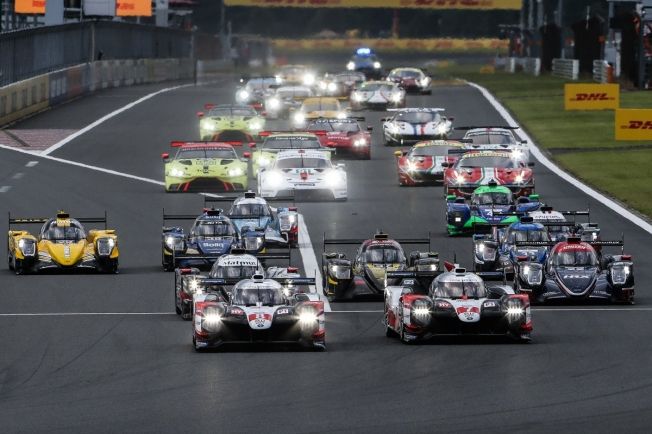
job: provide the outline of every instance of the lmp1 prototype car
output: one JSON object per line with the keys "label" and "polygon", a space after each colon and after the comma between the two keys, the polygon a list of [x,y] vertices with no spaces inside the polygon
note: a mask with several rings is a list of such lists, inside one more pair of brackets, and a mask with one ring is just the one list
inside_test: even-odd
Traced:
{"label": "lmp1 prototype car", "polygon": [[351,93],[350,100],[350,106],[351,110],[357,111],[365,109],[374,110],[385,110],[389,108],[398,108],[405,107],[406,97],[406,92],[394,83],[383,81],[366,81]]}
{"label": "lmp1 prototype car", "polygon": [[394,153],[397,158],[398,179],[401,186],[430,185],[443,182],[444,168],[441,163],[453,164],[458,157],[450,151],[455,149],[462,150],[465,145],[457,141],[445,140],[432,140],[420,142],[411,147],[409,151],[397,151]]}
{"label": "lmp1 prototype car", "polygon": [[386,145],[391,146],[395,145],[412,144],[423,140],[442,139],[446,139],[452,130],[452,118],[441,115],[444,109],[438,108],[402,108],[404,109],[388,110],[396,113],[391,117],[383,119],[383,133]]}
{"label": "lmp1 prototype car", "polygon": [[326,74],[319,83],[318,90],[319,94],[323,96],[328,96],[344,98],[348,98],[355,87],[365,81],[365,75],[360,72],[349,71],[335,74]]}
{"label": "lmp1 prototype car", "polygon": [[256,108],[262,107],[262,103],[268,94],[273,93],[274,88],[280,85],[281,82],[279,78],[272,76],[263,76],[259,77],[252,77],[248,78],[242,77],[241,82],[245,84],[236,90],[235,99],[238,104],[250,105]]}
{"label": "lmp1 prototype car", "polygon": [[346,113],[342,108],[337,98],[329,97],[306,98],[298,111],[293,114],[293,121],[296,127],[302,127],[306,125],[306,122],[320,118],[332,118],[343,119],[347,117]]}
{"label": "lmp1 prototype car", "polygon": [[447,167],[444,173],[444,184],[446,196],[453,195],[464,197],[469,197],[478,186],[488,185],[492,182],[509,188],[516,197],[527,196],[534,193],[534,178],[532,168],[534,162],[526,163],[516,158],[508,151],[471,151],[462,155],[451,167]]}
{"label": "lmp1 prototype car", "polygon": [[516,199],[508,188],[499,186],[495,182],[474,189],[469,204],[464,198],[451,195],[446,198],[447,205],[446,216],[448,235],[455,235],[473,232],[476,224],[511,224],[519,221],[519,215],[524,215],[541,207],[538,195],[522,196]]}
{"label": "lmp1 prototype car", "polygon": [[[570,237],[565,241],[558,243],[547,242],[533,243],[540,247],[553,247],[545,263],[532,262],[526,256],[518,257],[515,272],[515,286],[520,293],[529,294],[532,300],[539,303],[556,302],[606,302],[633,303],[635,294],[632,256],[623,254],[617,255],[602,255],[596,250],[596,246],[623,246],[623,241],[603,241],[585,242],[576,237]],[[527,242],[523,247],[532,247],[533,242]]]}
{"label": "lmp1 prototype car", "polygon": [[[119,254],[117,236],[114,231],[106,228],[107,219],[106,214],[102,217],[72,219],[68,213],[59,210],[55,218],[16,218],[9,215],[8,249],[7,254],[9,268],[17,274],[58,271],[89,270],[107,273],[117,273]],[[24,230],[11,230],[13,225],[43,224],[39,233],[36,237]],[[86,233],[83,223],[104,223],[104,229],[91,229]]]}
{"label": "lmp1 prototype car", "polygon": [[347,175],[342,163],[334,165],[331,161],[329,152],[316,150],[301,149],[280,151],[271,167],[261,169],[258,175],[258,194],[264,197],[277,198],[287,197],[296,200],[312,199],[337,200],[346,201],[348,196]]}
{"label": "lmp1 prototype car", "polygon": [[469,149],[486,150],[510,150],[515,158],[526,162],[529,161],[529,149],[527,145],[527,141],[517,138],[513,132],[519,127],[503,126],[458,126],[454,130],[467,130],[462,140],[470,144]]}
{"label": "lmp1 prototype car", "polygon": [[218,105],[210,104],[206,104],[207,113],[199,112],[196,114],[200,118],[199,127],[200,136],[201,140],[210,140],[226,142],[232,141],[251,142],[255,139],[264,128],[265,124],[265,119],[253,108],[247,105],[229,104]]}
{"label": "lmp1 prototype car", "polygon": [[366,160],[370,159],[371,153],[371,135],[372,127],[370,126],[365,129],[360,128],[359,122],[365,118],[351,118],[343,119],[321,118],[309,122],[307,126],[307,130],[318,135],[322,146],[335,150],[335,157],[350,156]]}
{"label": "lmp1 prototype car", "polygon": [[248,185],[248,164],[249,152],[243,153],[243,159],[239,158],[233,146],[236,142],[232,143],[210,142],[184,142],[176,141],[171,143],[172,147],[178,148],[176,155],[171,159],[169,153],[163,153],[162,157],[165,163],[165,191],[170,192],[209,191],[222,191],[245,190]]}
{"label": "lmp1 prototype car", "polygon": [[354,71],[364,73],[367,79],[380,79],[383,74],[381,62],[374,52],[369,47],[359,47],[355,52],[346,65],[346,69],[349,71]]}
{"label": "lmp1 prototype car", "polygon": [[[507,336],[519,341],[528,342],[533,329],[532,324],[529,298],[522,294],[515,294],[512,287],[505,285],[486,285],[483,279],[502,277],[501,273],[471,273],[462,268],[456,268],[450,271],[432,277],[434,273],[412,272],[388,272],[388,279],[400,279],[400,284],[387,286],[385,293],[385,315],[386,335],[389,337],[398,335],[402,342],[409,343],[421,341],[438,336],[483,335],[494,336]],[[420,282],[429,274],[432,282],[424,293]]]}
{"label": "lmp1 prototype car", "polygon": [[277,72],[275,76],[283,85],[298,84],[311,87],[317,84],[317,74],[307,66],[303,65],[283,65]]}
{"label": "lmp1 prototype car", "polygon": [[329,149],[322,146],[319,138],[315,133],[305,132],[270,132],[266,131],[261,133],[261,137],[265,137],[263,143],[259,145],[251,144],[249,145],[256,148],[251,157],[253,173],[256,177],[262,168],[269,168],[274,162],[278,153],[283,150],[294,150],[299,149],[322,150],[326,151]]}
{"label": "lmp1 prototype car", "polygon": [[405,89],[408,93],[412,93],[431,94],[432,92],[431,86],[432,80],[429,76],[424,73],[421,69],[408,67],[402,67],[391,70],[387,77],[387,80],[398,84],[401,88]]}
{"label": "lmp1 prototype car", "polygon": [[281,86],[277,88],[275,92],[268,95],[264,101],[264,114],[267,119],[278,119],[280,118],[287,119],[290,113],[296,111],[301,107],[302,101],[313,96],[313,91],[309,86]]}
{"label": "lmp1 prototype car", "polygon": [[[430,248],[430,238],[420,239],[392,239],[386,234],[379,232],[371,239],[323,239],[324,251],[322,255],[322,262],[323,290],[330,300],[339,300],[352,299],[358,297],[375,297],[382,296],[387,280],[387,273],[393,271],[403,271],[409,269],[420,271],[437,271],[439,267],[438,253],[413,251],[407,259],[401,244],[426,245]],[[359,245],[354,259],[348,259],[345,253],[326,252],[326,245]]]}
{"label": "lmp1 prototype car", "polygon": [[195,349],[199,351],[210,348],[216,348],[226,344],[276,343],[283,344],[298,344],[304,347],[317,350],[325,350],[325,329],[324,302],[312,299],[306,294],[286,294],[285,290],[291,285],[314,285],[314,278],[266,279],[263,275],[257,274],[251,278],[238,282],[227,296],[214,293],[209,293],[197,298],[194,305],[193,324],[193,344]]}

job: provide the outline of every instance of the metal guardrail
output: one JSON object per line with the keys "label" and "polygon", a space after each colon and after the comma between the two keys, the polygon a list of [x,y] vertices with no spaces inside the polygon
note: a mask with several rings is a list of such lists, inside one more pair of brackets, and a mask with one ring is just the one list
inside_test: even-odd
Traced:
{"label": "metal guardrail", "polygon": [[577,80],[579,76],[579,60],[575,59],[553,59],[552,66],[552,75],[555,76],[571,80]]}
{"label": "metal guardrail", "polygon": [[505,68],[506,72],[513,73],[520,71],[531,74],[535,76],[539,76],[541,69],[541,58],[529,57],[520,58],[518,57],[510,57],[505,64]]}
{"label": "metal guardrail", "polygon": [[5,85],[66,67],[86,63],[94,60],[125,59],[187,58],[191,56],[192,42],[192,33],[181,30],[126,23],[99,21],[77,23],[15,31],[0,34],[0,87]]}

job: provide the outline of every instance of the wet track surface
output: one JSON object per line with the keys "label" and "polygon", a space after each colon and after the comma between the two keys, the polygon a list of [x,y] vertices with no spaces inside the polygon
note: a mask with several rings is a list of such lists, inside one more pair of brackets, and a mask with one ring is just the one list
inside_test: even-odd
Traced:
{"label": "wet track surface", "polygon": [[[626,238],[626,251],[635,257],[637,288],[637,306],[535,309],[533,343],[525,345],[493,340],[442,340],[432,344],[408,346],[384,336],[380,302],[334,303],[327,317],[327,353],[284,351],[277,348],[235,349],[218,353],[196,354],[191,347],[191,326],[173,314],[172,274],[160,271],[160,232],[162,207],[174,212],[197,212],[204,202],[199,195],[164,194],[163,186],[0,149],[0,186],[11,187],[0,195],[0,215],[48,216],[61,207],[75,216],[109,215],[109,226],[118,230],[121,253],[120,275],[15,276],[7,270],[0,271],[0,349],[0,419],[2,432],[144,431],[149,432],[414,432],[517,431],[521,432],[647,430],[651,422],[652,356],[649,339],[652,322],[651,274],[648,250],[652,237],[540,166],[535,166],[536,188],[543,200],[559,209],[591,208],[591,217],[603,227],[603,238]],[[397,237],[424,237],[431,232],[432,248],[445,260],[456,254],[461,264],[471,265],[471,240],[445,236],[443,192],[440,187],[410,188],[398,187],[394,150],[381,145],[380,122],[383,112],[366,112],[367,123],[374,127],[372,161],[346,161],[350,199],[344,203],[301,203],[298,208],[304,216],[317,258],[322,256],[322,236],[366,238],[379,228]],[[163,176],[160,154],[169,150],[170,140],[197,138],[196,112],[207,102],[231,102],[235,83],[227,78],[216,85],[183,88],[156,96],[113,118],[55,151],[51,156],[161,181]],[[78,128],[155,89],[135,88],[110,91],[60,107],[15,125],[14,129]],[[409,96],[409,106],[445,107],[458,125],[504,123],[477,90],[462,85],[435,88],[432,96]],[[6,234],[7,222],[2,219],[0,229]],[[302,264],[297,251],[294,262]]]}

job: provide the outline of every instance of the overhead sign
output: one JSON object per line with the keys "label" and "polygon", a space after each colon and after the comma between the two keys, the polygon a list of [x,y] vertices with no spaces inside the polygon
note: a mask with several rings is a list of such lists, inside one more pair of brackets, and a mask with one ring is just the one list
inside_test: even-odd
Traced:
{"label": "overhead sign", "polygon": [[564,100],[565,110],[594,110],[617,109],[619,106],[619,84],[566,83],[564,87]]}
{"label": "overhead sign", "polygon": [[46,10],[46,0],[15,0],[15,4],[14,11],[17,14],[45,14]]}
{"label": "overhead sign", "polygon": [[116,16],[152,16],[152,9],[151,0],[116,0]]}
{"label": "overhead sign", "polygon": [[226,6],[280,7],[329,8],[388,8],[397,9],[401,8],[424,9],[487,9],[520,10],[522,5],[522,0],[224,0]]}
{"label": "overhead sign", "polygon": [[638,141],[652,141],[652,109],[617,109],[615,112],[615,140]]}

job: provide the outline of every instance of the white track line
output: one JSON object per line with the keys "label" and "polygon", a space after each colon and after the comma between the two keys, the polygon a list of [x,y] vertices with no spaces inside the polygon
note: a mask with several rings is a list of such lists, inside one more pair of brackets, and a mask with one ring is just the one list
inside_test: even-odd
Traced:
{"label": "white track line", "polygon": [[331,307],[329,302],[323,291],[321,271],[315,255],[313,246],[302,214],[299,214],[298,219],[298,225],[299,229],[298,238],[299,248],[303,263],[304,270],[315,270],[316,289],[320,297],[324,302],[324,309],[327,313],[331,311]]}
{"label": "white track line", "polygon": [[[521,138],[527,140],[531,151],[535,158],[555,174],[571,184],[586,194],[592,197],[652,235],[652,225],[640,217],[608,197],[588,186],[559,167],[546,156],[527,133],[521,129],[518,133]],[[520,126],[503,105],[485,88],[475,83],[466,82],[471,86],[479,90],[482,94],[494,108],[505,120],[508,124]]]}

